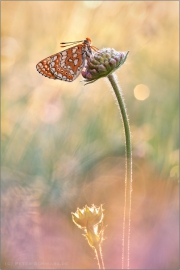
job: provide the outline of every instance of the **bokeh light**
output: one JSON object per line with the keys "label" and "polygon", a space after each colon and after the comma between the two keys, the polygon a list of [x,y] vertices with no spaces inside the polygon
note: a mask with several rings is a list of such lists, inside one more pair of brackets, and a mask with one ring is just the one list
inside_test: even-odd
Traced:
{"label": "bokeh light", "polygon": [[144,100],[148,98],[150,94],[150,90],[149,90],[148,86],[147,86],[143,84],[141,84],[137,85],[134,89],[134,95],[137,100]]}

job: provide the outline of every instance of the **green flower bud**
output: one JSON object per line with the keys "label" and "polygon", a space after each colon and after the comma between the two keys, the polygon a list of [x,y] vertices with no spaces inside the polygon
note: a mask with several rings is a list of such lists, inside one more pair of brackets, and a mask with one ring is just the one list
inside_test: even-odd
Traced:
{"label": "green flower bud", "polygon": [[126,60],[127,56],[129,52],[118,52],[113,49],[109,48],[105,48],[98,51],[91,55],[86,64],[85,67],[81,73],[85,80],[84,81],[88,83],[90,83],[95,81],[100,78],[105,77],[112,73],[122,65]]}

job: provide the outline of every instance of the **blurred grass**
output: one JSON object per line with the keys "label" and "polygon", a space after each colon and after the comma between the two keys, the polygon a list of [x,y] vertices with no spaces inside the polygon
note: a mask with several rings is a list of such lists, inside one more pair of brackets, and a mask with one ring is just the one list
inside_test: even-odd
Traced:
{"label": "blurred grass", "polygon": [[[2,182],[9,173],[11,180],[7,185],[13,185],[19,177],[19,187],[33,186],[32,193],[38,190],[42,190],[36,197],[42,209],[58,208],[68,216],[71,211],[75,211],[74,205],[81,192],[81,188],[101,178],[109,169],[113,176],[114,165],[108,162],[103,167],[104,161],[124,157],[124,138],[118,110],[109,87],[105,80],[100,80],[93,84],[84,87],[80,77],[72,83],[50,80],[40,75],[36,70],[35,65],[43,58],[60,51],[60,42],[79,40],[90,37],[97,48],[112,47],[119,51],[131,50],[126,63],[117,73],[118,78],[123,90],[130,120],[133,142],[134,167],[146,175],[152,170],[156,180],[162,179],[168,185],[177,185],[179,146],[178,105],[179,43],[179,22],[178,2],[142,1],[103,2],[83,1],[37,2],[3,1],[1,5],[2,29],[1,51],[2,67],[1,83],[2,87],[2,166],[6,172],[2,174]],[[148,86],[150,93],[149,97],[143,101],[137,99],[134,95],[134,89],[139,83]],[[139,262],[138,267],[152,266],[150,262]],[[104,203],[106,195],[98,194],[100,203]],[[138,198],[144,196],[148,199],[149,194],[142,194]],[[124,169],[124,161],[118,166]],[[96,190],[92,190],[92,196],[96,195]],[[111,196],[118,196],[112,191]],[[162,269],[167,268],[162,262]],[[146,176],[143,180],[146,186]],[[82,204],[87,202],[85,197]],[[123,188],[119,194],[123,195]],[[13,203],[10,197],[9,204]],[[134,181],[134,186],[139,185]],[[123,182],[123,173],[121,178]]]}

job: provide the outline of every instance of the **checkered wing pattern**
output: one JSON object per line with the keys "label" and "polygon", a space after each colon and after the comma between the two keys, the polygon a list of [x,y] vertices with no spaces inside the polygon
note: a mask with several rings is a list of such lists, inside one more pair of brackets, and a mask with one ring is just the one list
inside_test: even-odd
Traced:
{"label": "checkered wing pattern", "polygon": [[57,79],[70,82],[74,81],[79,75],[84,67],[86,58],[90,56],[92,52],[91,50],[90,43],[90,39],[88,38],[85,40],[80,44],[69,48],[63,51],[48,57],[38,63],[36,66],[37,71],[41,74],[51,79]]}

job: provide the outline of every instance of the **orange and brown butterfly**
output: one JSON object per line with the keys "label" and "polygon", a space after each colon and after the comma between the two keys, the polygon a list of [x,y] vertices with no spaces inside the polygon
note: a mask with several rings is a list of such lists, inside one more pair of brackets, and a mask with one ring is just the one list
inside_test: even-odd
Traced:
{"label": "orange and brown butterfly", "polygon": [[74,81],[79,75],[81,72],[85,64],[85,60],[91,56],[92,52],[92,50],[97,50],[97,48],[93,46],[91,46],[91,38],[87,38],[84,40],[72,42],[62,42],[60,47],[64,47],[74,45],[74,46],[62,51],[48,57],[40,61],[36,66],[37,71],[41,74],[51,79],[57,79],[70,82]]}

